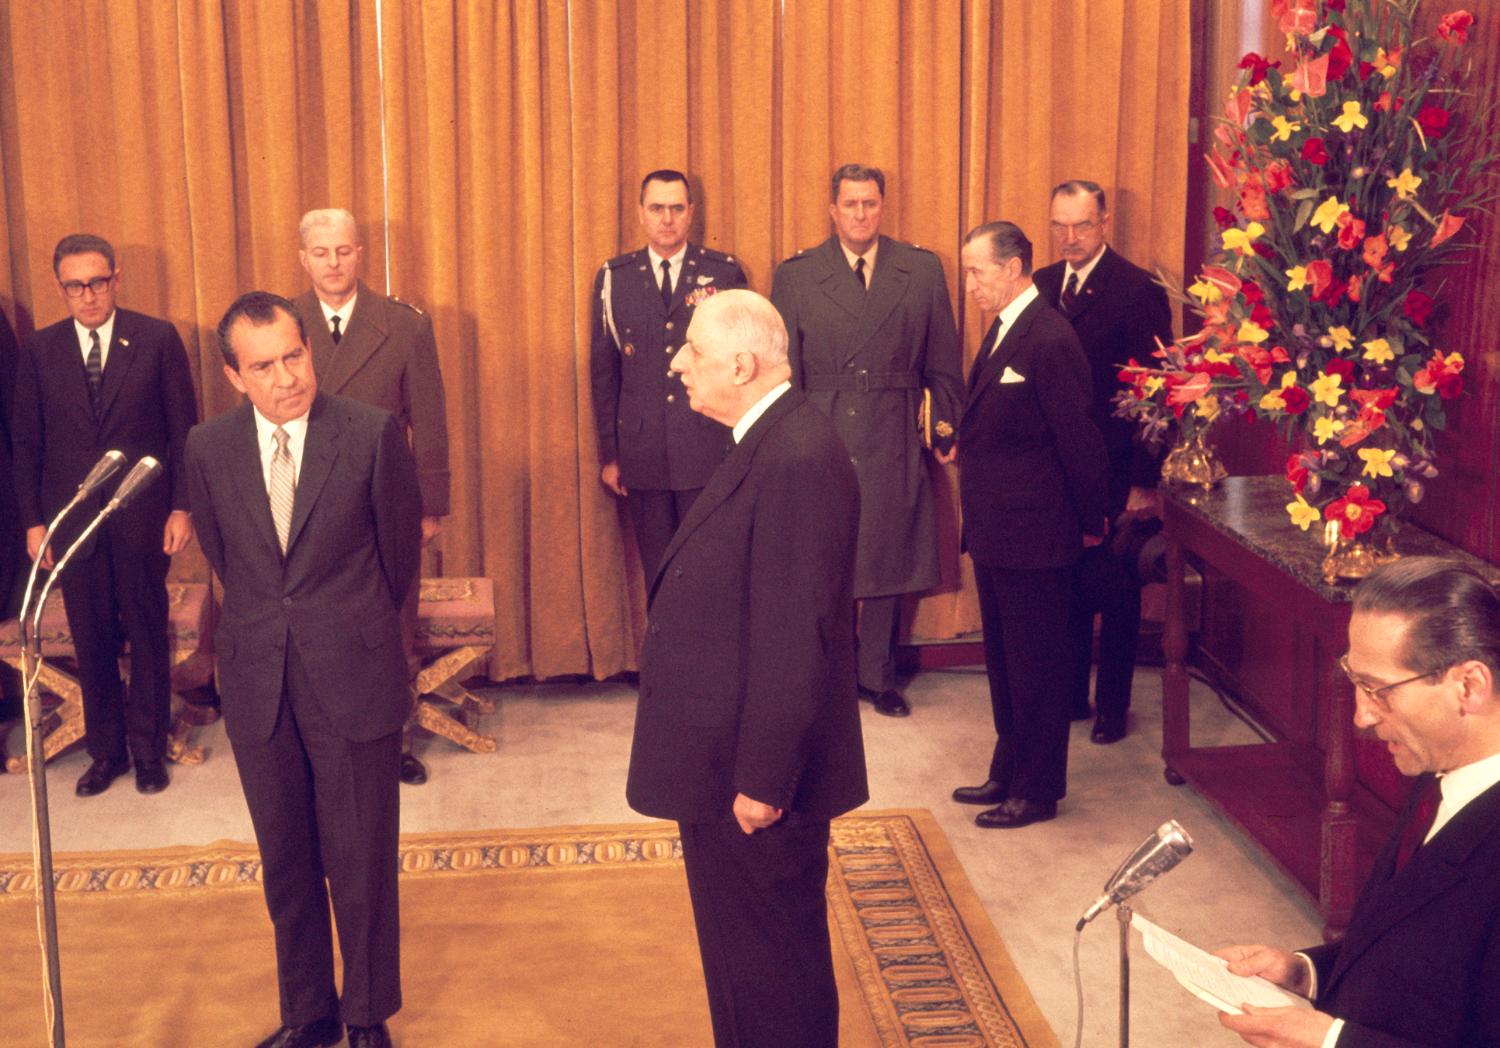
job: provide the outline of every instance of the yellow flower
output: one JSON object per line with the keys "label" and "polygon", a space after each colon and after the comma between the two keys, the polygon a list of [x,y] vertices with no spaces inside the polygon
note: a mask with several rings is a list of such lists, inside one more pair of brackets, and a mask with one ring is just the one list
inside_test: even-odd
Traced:
{"label": "yellow flower", "polygon": [[1318,509],[1310,505],[1301,495],[1297,495],[1294,501],[1286,505],[1286,509],[1293,523],[1303,531],[1307,531],[1311,525],[1322,519]]}
{"label": "yellow flower", "polygon": [[1264,226],[1257,222],[1251,222],[1246,228],[1242,229],[1236,227],[1225,230],[1222,234],[1222,241],[1224,249],[1228,251],[1235,251],[1247,256],[1254,254],[1253,241],[1265,232]]}
{"label": "yellow flower", "polygon": [[1328,417],[1323,417],[1316,420],[1314,427],[1314,436],[1320,446],[1339,434],[1345,427],[1344,422]]}
{"label": "yellow flower", "polygon": [[1209,395],[1200,398],[1195,405],[1196,414],[1205,422],[1210,422],[1219,414],[1220,406],[1217,396]]}
{"label": "yellow flower", "polygon": [[1387,340],[1383,338],[1378,338],[1361,343],[1364,352],[1363,356],[1365,360],[1375,363],[1386,363],[1394,358],[1394,354]]}
{"label": "yellow flower", "polygon": [[1365,464],[1362,470],[1362,475],[1373,478],[1388,477],[1394,477],[1394,472],[1390,464],[1397,452],[1393,449],[1387,450],[1372,448],[1366,448],[1358,450],[1358,456]]}
{"label": "yellow flower", "polygon": [[1226,352],[1212,348],[1204,350],[1203,357],[1205,361],[1216,364],[1232,362],[1236,357],[1233,353]]}
{"label": "yellow flower", "polygon": [[1341,115],[1333,120],[1333,124],[1346,134],[1350,133],[1356,127],[1363,129],[1368,126],[1368,118],[1363,115],[1359,101],[1350,100],[1343,103]]}
{"label": "yellow flower", "polygon": [[1152,397],[1165,385],[1165,379],[1161,376],[1151,376],[1144,384],[1144,391],[1147,397]]}
{"label": "yellow flower", "polygon": [[1336,407],[1342,396],[1342,375],[1335,374],[1320,373],[1318,378],[1311,383],[1309,387],[1314,396],[1316,402],[1325,404],[1330,407]]}
{"label": "yellow flower", "polygon": [[1269,337],[1269,333],[1253,321],[1246,318],[1241,324],[1236,335],[1236,339],[1241,342],[1256,344],[1263,342]]}
{"label": "yellow flower", "polygon": [[1293,292],[1301,290],[1307,286],[1307,274],[1305,266],[1299,265],[1286,270],[1286,274],[1289,279],[1288,286],[1288,290]]}
{"label": "yellow flower", "polygon": [[1221,289],[1214,283],[1201,277],[1187,289],[1190,295],[1206,305],[1215,303],[1223,297]]}
{"label": "yellow flower", "polygon": [[1374,62],[1372,63],[1378,72],[1386,79],[1390,79],[1397,73],[1397,65],[1383,47],[1379,48]]}
{"label": "yellow flower", "polygon": [[1405,252],[1412,234],[1400,225],[1392,225],[1386,231],[1386,235],[1389,245],[1397,252]]}
{"label": "yellow flower", "polygon": [[1280,390],[1273,390],[1263,395],[1259,402],[1259,408],[1263,411],[1278,411],[1285,410],[1286,404]]}
{"label": "yellow flower", "polygon": [[1272,141],[1288,141],[1294,132],[1301,129],[1301,124],[1287,119],[1284,115],[1277,115],[1272,122],[1276,132],[1272,137]]}
{"label": "yellow flower", "polygon": [[[1394,189],[1400,199],[1405,200],[1411,199],[1423,180],[1419,177],[1414,176],[1411,168],[1407,167],[1397,176],[1386,180],[1388,187]],[[1404,250],[1404,247],[1398,247],[1397,250]]]}
{"label": "yellow flower", "polygon": [[1333,231],[1339,218],[1347,209],[1346,205],[1340,202],[1336,196],[1331,196],[1320,204],[1311,217],[1311,224],[1326,234]]}
{"label": "yellow flower", "polygon": [[1333,348],[1338,352],[1345,352],[1352,348],[1353,344],[1352,332],[1345,326],[1336,326],[1328,329],[1328,336],[1332,340]]}
{"label": "yellow flower", "polygon": [[1281,389],[1285,389],[1295,385],[1297,378],[1297,373],[1294,369],[1290,369],[1283,373],[1280,385]]}

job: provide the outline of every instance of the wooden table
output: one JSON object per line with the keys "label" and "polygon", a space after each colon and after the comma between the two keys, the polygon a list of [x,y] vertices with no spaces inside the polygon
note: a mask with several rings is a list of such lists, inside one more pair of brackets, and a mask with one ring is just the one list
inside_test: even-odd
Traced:
{"label": "wooden table", "polygon": [[[172,583],[167,585],[169,614],[171,677],[177,710],[167,742],[166,758],[182,764],[200,764],[204,758],[203,748],[190,745],[191,729],[215,718],[200,712],[208,708],[180,700],[182,693],[209,686],[213,677],[212,630],[217,610],[206,583]],[[54,660],[73,658],[74,654],[62,593],[57,590],[50,599],[41,623],[42,666],[38,678],[41,689],[57,700],[44,728],[43,761],[49,760],[83,736],[85,726],[79,680]],[[22,664],[18,619],[0,622],[0,659],[20,671]],[[6,770],[14,774],[26,771],[26,758],[24,754],[7,759]],[[128,678],[129,656],[121,660],[122,673]]]}
{"label": "wooden table", "polygon": [[467,721],[472,713],[494,713],[493,701],[468,691],[462,683],[480,661],[487,657],[494,646],[494,583],[485,577],[423,579],[420,584],[415,648],[424,661],[412,682],[418,700],[414,718],[420,726],[474,752],[493,752],[496,748],[495,738],[476,732]]}
{"label": "wooden table", "polygon": [[[1355,738],[1353,692],[1336,665],[1346,648],[1352,585],[1326,585],[1319,570],[1325,552],[1318,527],[1304,534],[1291,525],[1284,508],[1291,495],[1281,476],[1230,478],[1210,492],[1175,490],[1163,500],[1168,567],[1163,686],[1163,754],[1168,782],[1191,784],[1259,845],[1319,905],[1328,938],[1342,935],[1358,892],[1394,820],[1389,789],[1371,788],[1395,779],[1388,753]],[[1278,704],[1307,716],[1278,717],[1274,710],[1264,723],[1283,725],[1274,742],[1261,745],[1192,747],[1190,723],[1187,626],[1184,620],[1184,568],[1189,557],[1201,564],[1206,576],[1224,576],[1249,593],[1245,630],[1285,631],[1289,659],[1279,678],[1290,693],[1276,696]],[[1401,553],[1452,556],[1474,564],[1493,578],[1496,570],[1414,526],[1405,527],[1396,543]],[[1269,705],[1253,695],[1238,696],[1254,714]],[[1205,587],[1205,601],[1214,600],[1214,587]]]}

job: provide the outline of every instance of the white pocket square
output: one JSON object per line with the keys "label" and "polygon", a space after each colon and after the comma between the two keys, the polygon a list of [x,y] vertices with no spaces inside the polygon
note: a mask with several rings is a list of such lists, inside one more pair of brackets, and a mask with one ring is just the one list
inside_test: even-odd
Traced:
{"label": "white pocket square", "polygon": [[998,381],[1002,384],[1019,383],[1026,381],[1025,377],[1007,365],[1004,370]]}

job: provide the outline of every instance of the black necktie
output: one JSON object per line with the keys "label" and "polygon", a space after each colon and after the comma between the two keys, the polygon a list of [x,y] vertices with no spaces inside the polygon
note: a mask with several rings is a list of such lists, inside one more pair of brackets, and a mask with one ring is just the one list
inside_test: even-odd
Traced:
{"label": "black necktie", "polygon": [[670,261],[664,259],[661,263],[661,295],[664,308],[670,311],[673,290],[671,276]]}
{"label": "black necktie", "polygon": [[1400,872],[1422,845],[1435,820],[1441,798],[1440,781],[1434,777],[1428,781],[1418,802],[1411,818],[1402,834],[1395,866],[1396,872]]}
{"label": "black necktie", "polygon": [[340,315],[334,314],[331,319],[332,328],[331,329],[331,336],[332,342],[336,345],[340,344],[341,338],[340,324],[341,320]]}
{"label": "black necktie", "polygon": [[1077,272],[1070,272],[1065,286],[1060,296],[1059,303],[1060,307],[1064,313],[1071,313],[1076,300],[1079,282]]}
{"label": "black necktie", "polygon": [[972,392],[976,386],[979,374],[984,367],[988,358],[999,344],[1004,323],[997,317],[995,324],[995,337],[982,346],[980,351],[975,360],[969,376],[969,391]]}
{"label": "black necktie", "polygon": [[85,365],[90,391],[91,404],[94,411],[98,412],[100,405],[100,397],[102,385],[102,355],[100,339],[97,330],[90,330],[90,347],[86,358]]}
{"label": "black necktie", "polygon": [[868,287],[865,275],[865,261],[863,257],[858,257],[855,262],[854,267],[854,273],[862,288],[867,289]]}

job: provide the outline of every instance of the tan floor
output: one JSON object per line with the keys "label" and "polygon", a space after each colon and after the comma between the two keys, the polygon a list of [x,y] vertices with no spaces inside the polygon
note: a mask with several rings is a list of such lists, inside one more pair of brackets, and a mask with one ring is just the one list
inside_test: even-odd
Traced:
{"label": "tan floor", "polygon": [[[974,812],[947,799],[953,786],[982,780],[992,739],[983,673],[967,670],[921,674],[907,689],[915,714],[904,722],[880,717],[866,708],[864,722],[874,808],[925,807],[934,813],[1048,1020],[1065,1046],[1073,1043],[1076,1012],[1071,959],[1073,923],[1124,856],[1161,821],[1175,817],[1194,835],[1198,849],[1190,859],[1140,897],[1140,911],[1171,930],[1209,946],[1240,940],[1264,940],[1297,947],[1315,941],[1319,924],[1312,906],[1263,856],[1188,788],[1169,788],[1160,776],[1159,675],[1154,669],[1138,672],[1131,736],[1113,747],[1095,747],[1087,741],[1087,724],[1074,725],[1069,794],[1056,821],[1016,831],[980,831],[971,821]],[[622,822],[638,819],[624,803],[623,785],[634,702],[631,689],[617,685],[555,684],[492,689],[499,708],[482,726],[500,740],[497,754],[473,755],[434,738],[418,742],[432,775],[427,786],[402,789],[404,832]],[[173,786],[159,797],[142,797],[125,778],[103,796],[81,801],[71,787],[87,761],[78,751],[50,765],[54,846],[58,851],[124,849],[251,838],[249,824],[222,729],[218,724],[200,733],[211,754],[204,765],[173,769]],[[1138,949],[1132,953],[1132,1043],[1153,1048],[1203,1048],[1241,1043],[1220,1029],[1212,1011],[1189,996]],[[1090,925],[1081,944],[1085,998],[1084,1045],[1117,1045],[1117,930],[1112,916]],[[0,774],[0,853],[30,850],[25,778]],[[1220,709],[1210,692],[1194,687],[1195,742],[1250,741],[1248,732]],[[35,950],[29,942],[0,943],[0,950]],[[6,746],[15,753],[24,742],[14,730]]]}

